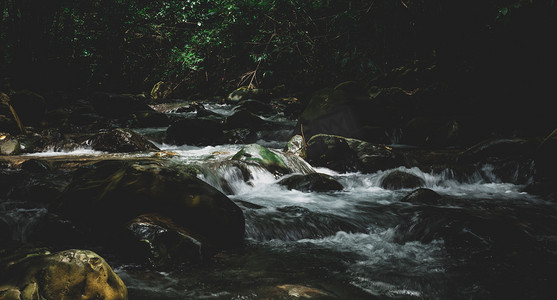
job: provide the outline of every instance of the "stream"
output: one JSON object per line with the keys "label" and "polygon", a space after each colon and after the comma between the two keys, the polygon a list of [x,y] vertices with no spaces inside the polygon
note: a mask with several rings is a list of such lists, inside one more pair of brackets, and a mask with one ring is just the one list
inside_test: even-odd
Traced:
{"label": "stream", "polygon": [[[324,168],[313,168],[318,172],[331,175],[345,188],[341,191],[316,193],[290,190],[276,183],[286,176],[278,177],[263,169],[251,165],[253,177],[248,183],[226,169],[218,170],[218,176],[227,180],[229,187],[228,196],[243,210],[246,221],[245,245],[242,250],[220,253],[206,263],[188,265],[163,270],[106,259],[128,287],[130,299],[288,299],[311,295],[334,299],[547,299],[555,293],[554,286],[557,279],[557,205],[521,191],[524,186],[502,181],[490,172],[490,165],[484,165],[472,177],[457,179],[449,169],[439,173],[426,173],[417,168],[396,168],[423,178],[426,187],[443,196],[444,202],[433,205],[419,204],[401,201],[412,189],[388,190],[380,187],[381,179],[392,170],[380,171],[372,174],[340,173]],[[209,146],[173,145],[152,140],[157,147],[179,154],[171,159],[177,166],[229,159],[242,148],[242,144]],[[25,229],[34,218],[46,214],[45,208],[19,206],[13,210],[4,203],[0,210],[0,218],[12,222],[14,239],[25,241]],[[279,116],[267,119],[284,125],[278,131],[258,132],[260,145],[280,151],[290,137],[295,123]],[[37,157],[53,155],[99,155],[103,153],[85,149],[66,153],[52,152],[30,154]],[[207,110],[230,116],[233,107],[222,105],[207,105]],[[136,131],[146,136],[159,136],[167,128],[149,128]],[[216,180],[199,175],[201,179],[224,192]]]}

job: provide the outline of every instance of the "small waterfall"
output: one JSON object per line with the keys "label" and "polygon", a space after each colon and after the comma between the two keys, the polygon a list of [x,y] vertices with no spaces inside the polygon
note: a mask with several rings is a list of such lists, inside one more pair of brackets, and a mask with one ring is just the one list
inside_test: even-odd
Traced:
{"label": "small waterfall", "polygon": [[403,135],[402,129],[400,128],[392,128],[390,129],[385,131],[385,135],[387,136],[390,141],[390,145],[399,145]]}
{"label": "small waterfall", "polygon": [[0,218],[8,227],[11,233],[11,238],[16,241],[27,242],[27,238],[35,226],[48,212],[46,208],[8,208],[4,210],[0,210]]}

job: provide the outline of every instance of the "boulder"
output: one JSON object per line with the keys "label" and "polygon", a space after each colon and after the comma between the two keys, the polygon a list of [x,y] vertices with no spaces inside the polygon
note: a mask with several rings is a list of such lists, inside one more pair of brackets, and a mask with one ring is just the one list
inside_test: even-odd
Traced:
{"label": "boulder", "polygon": [[246,99],[248,100],[243,100],[239,102],[237,107],[235,108],[239,111],[245,110],[255,114],[273,114],[274,112],[273,108],[267,103],[258,100],[250,99]]}
{"label": "boulder", "polygon": [[245,144],[254,143],[258,140],[258,136],[256,131],[248,128],[234,128],[236,129],[224,130],[221,141],[224,144]]}
{"label": "boulder", "polygon": [[125,229],[126,235],[130,241],[124,248],[126,253],[134,253],[142,259],[147,259],[154,266],[158,268],[174,266],[181,263],[194,263],[201,262],[208,250],[204,247],[202,242],[193,236],[183,228],[177,225],[171,220],[162,216],[154,214],[146,214],[137,217],[129,222]]}
{"label": "boulder", "polygon": [[182,119],[170,125],[166,132],[165,142],[170,144],[181,145],[187,144],[190,145],[213,145],[220,144],[223,138],[223,126],[219,121],[204,119]]}
{"label": "boulder", "polygon": [[424,185],[425,181],[421,178],[413,174],[398,170],[390,172],[382,178],[380,186],[385,189],[393,190],[402,189],[418,188]]}
{"label": "boulder", "polygon": [[251,88],[246,86],[242,86],[229,94],[227,98],[229,102],[239,102],[243,100],[253,99],[265,101],[270,98],[270,91],[262,89]]}
{"label": "boulder", "polygon": [[245,146],[230,159],[245,162],[255,164],[260,166],[273,173],[282,175],[291,173],[292,171],[287,164],[287,163],[282,155],[278,153],[257,144],[250,144]]}
{"label": "boulder", "polygon": [[364,141],[331,135],[319,134],[312,137],[307,143],[307,147],[306,151],[307,161],[313,166],[325,167],[340,172],[351,172],[358,171],[368,173],[384,170],[396,167],[399,163],[394,153],[388,148],[379,144],[372,144]]}
{"label": "boulder", "polygon": [[225,124],[227,128],[231,129],[238,128],[246,128],[254,130],[261,130],[265,126],[266,122],[259,117],[253,113],[246,110],[241,110],[226,118]]}
{"label": "boulder", "polygon": [[0,299],[11,300],[20,300],[43,299],[47,300],[64,299],[96,299],[117,300],[128,299],[127,289],[123,282],[114,272],[104,259],[92,251],[72,249],[54,253],[45,252],[33,253],[28,253],[24,256],[14,257],[5,260],[0,273]]}
{"label": "boulder", "polygon": [[18,140],[14,137],[7,133],[1,133],[0,131],[0,155],[16,155],[20,153],[22,151],[21,146]]}
{"label": "boulder", "polygon": [[284,186],[291,190],[291,189],[307,192],[313,191],[318,192],[339,191],[343,189],[343,186],[336,180],[331,176],[324,174],[320,173],[304,174],[296,174],[283,179],[277,183]]}
{"label": "boulder", "polygon": [[89,139],[87,142],[94,150],[115,153],[140,152],[156,152],[161,150],[142,136],[129,129],[119,128],[113,130],[105,132],[102,132]]}
{"label": "boulder", "polygon": [[130,127],[138,128],[157,127],[164,127],[170,125],[170,120],[166,114],[162,113],[150,109],[148,110],[143,110],[134,112],[129,115],[129,123],[128,121]]}
{"label": "boulder", "polygon": [[116,229],[123,228],[131,220],[142,214],[155,213],[167,218],[205,242],[217,248],[231,248],[240,245],[243,241],[245,224],[242,211],[236,204],[218,190],[186,171],[162,166],[158,163],[151,161],[134,162],[130,161],[113,161],[107,160],[80,168],[75,172],[71,182],[61,195],[57,209],[58,213],[75,222],[89,228],[94,228],[94,233],[98,234],[98,238],[105,240],[110,239]]}

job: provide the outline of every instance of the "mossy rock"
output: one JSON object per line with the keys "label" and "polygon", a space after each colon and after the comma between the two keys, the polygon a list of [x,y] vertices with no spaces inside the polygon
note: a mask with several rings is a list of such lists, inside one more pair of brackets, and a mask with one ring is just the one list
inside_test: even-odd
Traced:
{"label": "mossy rock", "polygon": [[169,83],[162,81],[160,81],[155,84],[151,90],[150,95],[153,99],[157,100],[161,100],[165,99],[171,95],[172,93],[171,83]]}
{"label": "mossy rock", "polygon": [[227,98],[229,102],[237,103],[243,100],[253,99],[258,100],[265,102],[269,99],[271,95],[270,91],[262,89],[252,88],[246,86],[242,86],[229,94]]}
{"label": "mossy rock", "polygon": [[0,272],[0,299],[7,300],[22,300],[43,299],[47,300],[64,299],[91,299],[123,300],[128,299],[127,289],[123,282],[114,272],[104,259],[92,251],[71,249],[51,254],[47,252],[28,253],[22,258],[7,263]]}
{"label": "mossy rock", "polygon": [[19,142],[16,138],[9,134],[0,132],[0,155],[16,155],[22,152],[21,146]]}
{"label": "mossy rock", "polygon": [[273,173],[278,174],[287,174],[291,173],[291,171],[284,159],[278,154],[260,145],[256,144],[250,144],[245,146],[231,158],[233,160],[242,161],[259,165],[264,168]]}

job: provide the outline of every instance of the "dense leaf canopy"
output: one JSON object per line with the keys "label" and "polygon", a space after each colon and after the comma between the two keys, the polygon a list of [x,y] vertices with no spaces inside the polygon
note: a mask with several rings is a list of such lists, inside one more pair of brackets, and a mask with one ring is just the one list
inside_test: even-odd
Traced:
{"label": "dense leaf canopy", "polygon": [[[284,0],[259,1],[255,0],[196,0],[176,1],[90,0],[86,1],[0,0],[0,89],[82,89],[126,91],[149,91],[154,84],[160,81],[168,82],[177,95],[194,92],[209,93],[221,92],[237,85],[272,86],[284,84],[291,89],[321,85],[348,79],[368,80],[397,66],[418,60],[432,60],[448,68],[467,68],[470,62],[481,64],[496,58],[495,67],[512,65],[518,55],[541,57],[551,56],[549,44],[551,30],[555,27],[555,8],[552,1],[536,0],[447,1],[401,0],[318,0],[314,1]],[[546,35],[546,39],[534,39],[531,32]],[[529,69],[523,62],[513,67]]]}

